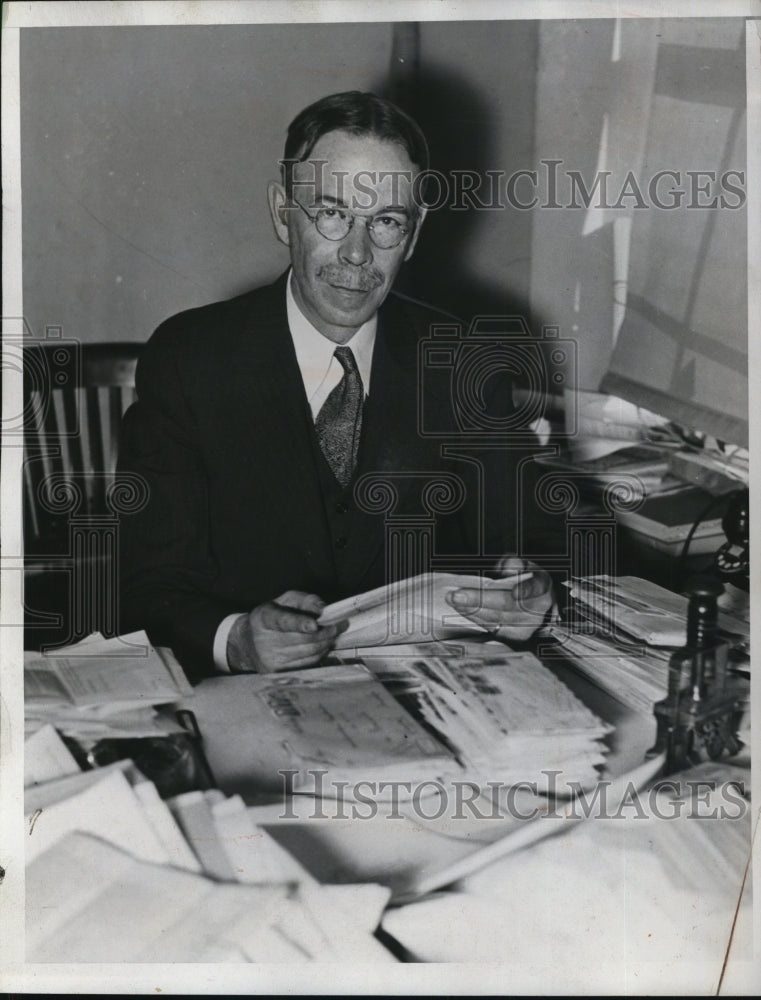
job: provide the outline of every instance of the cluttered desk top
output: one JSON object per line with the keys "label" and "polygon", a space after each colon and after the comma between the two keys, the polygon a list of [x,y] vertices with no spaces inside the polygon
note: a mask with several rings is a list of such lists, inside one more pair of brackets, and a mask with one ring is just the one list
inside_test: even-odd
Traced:
{"label": "cluttered desk top", "polygon": [[[626,634],[560,621],[545,631],[532,652],[466,638],[423,645],[348,649],[319,669],[210,679],[190,690],[170,652],[152,650],[141,635],[89,642],[49,657],[27,655],[27,944],[29,961],[424,962],[518,961],[538,974],[548,954],[624,964],[654,984],[659,965],[678,953],[687,956],[681,986],[700,992],[726,975],[725,957],[744,963],[751,953],[749,720],[741,697],[734,700],[733,727],[743,745],[713,762],[703,753],[659,784],[666,754],[653,705],[667,693],[669,657],[685,640],[686,602],[635,579],[572,581],[574,607],[605,608],[603,598],[636,613]],[[748,621],[736,607],[719,614],[734,678],[748,678]],[[64,865],[79,890],[65,889],[52,875]],[[564,981],[571,990],[580,969]]]}

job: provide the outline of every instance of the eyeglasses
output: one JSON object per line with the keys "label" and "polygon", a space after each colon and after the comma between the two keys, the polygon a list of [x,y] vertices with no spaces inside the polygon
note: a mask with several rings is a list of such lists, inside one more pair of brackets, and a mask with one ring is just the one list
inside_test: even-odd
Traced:
{"label": "eyeglasses", "polygon": [[390,249],[398,246],[409,232],[411,227],[404,225],[392,215],[382,214],[372,217],[357,216],[347,210],[335,207],[321,207],[312,215],[294,198],[292,202],[300,208],[322,236],[331,241],[343,240],[349,233],[358,217],[365,219],[368,233],[373,244],[380,249]]}

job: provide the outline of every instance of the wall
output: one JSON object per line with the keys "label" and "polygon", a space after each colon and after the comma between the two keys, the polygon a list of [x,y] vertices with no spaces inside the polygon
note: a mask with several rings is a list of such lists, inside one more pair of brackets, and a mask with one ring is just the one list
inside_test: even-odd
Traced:
{"label": "wall", "polygon": [[[21,33],[21,78],[24,310],[33,332],[40,337],[46,325],[63,326],[64,334],[88,341],[144,340],[161,320],[175,311],[234,294],[275,277],[287,264],[287,252],[275,241],[265,203],[266,180],[276,176],[286,125],[301,108],[323,94],[345,89],[388,89],[393,25],[375,24],[191,27],[23,29]],[[423,23],[420,32],[420,78],[415,99],[440,169],[508,169],[531,161],[537,24],[530,22]],[[446,208],[430,219],[417,253],[402,284],[454,311],[512,311],[513,300],[524,304],[530,277],[530,221],[516,212],[453,213]]]}
{"label": "wall", "polygon": [[300,109],[321,94],[354,86],[367,89],[388,66],[391,36],[387,25],[343,26],[340,32],[328,26],[266,26],[25,29],[21,37],[24,306],[28,321],[38,335],[45,324],[62,324],[65,334],[87,340],[144,340],[163,318],[180,309],[225,297],[275,277],[288,264],[287,252],[275,240],[266,206],[266,181],[276,177],[287,124]]}

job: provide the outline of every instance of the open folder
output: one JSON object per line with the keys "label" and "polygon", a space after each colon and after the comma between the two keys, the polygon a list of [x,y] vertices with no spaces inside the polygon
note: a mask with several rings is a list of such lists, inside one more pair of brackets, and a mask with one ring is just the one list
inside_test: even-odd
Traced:
{"label": "open folder", "polygon": [[477,623],[459,613],[447,601],[447,595],[464,587],[481,592],[485,590],[512,590],[533,575],[529,571],[496,579],[450,573],[428,572],[336,602],[326,607],[318,620],[322,626],[349,619],[349,627],[336,641],[335,648],[344,649],[356,646],[373,646],[438,640],[460,636],[468,632],[483,633],[487,627]]}

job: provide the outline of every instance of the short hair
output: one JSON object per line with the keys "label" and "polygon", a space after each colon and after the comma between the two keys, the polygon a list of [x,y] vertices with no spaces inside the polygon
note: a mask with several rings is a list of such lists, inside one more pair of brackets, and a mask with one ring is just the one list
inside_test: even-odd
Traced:
{"label": "short hair", "polygon": [[421,128],[411,117],[390,101],[368,92],[350,91],[323,97],[300,112],[293,120],[288,128],[282,165],[286,193],[290,198],[292,191],[292,172],[294,163],[306,161],[320,138],[329,132],[342,131],[358,136],[371,136],[401,145],[413,163],[423,171],[428,171],[429,159],[428,146]]}

